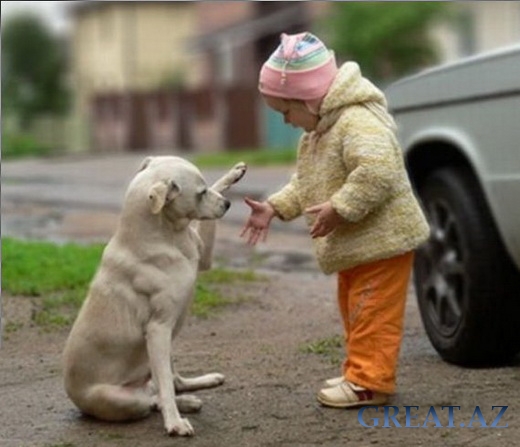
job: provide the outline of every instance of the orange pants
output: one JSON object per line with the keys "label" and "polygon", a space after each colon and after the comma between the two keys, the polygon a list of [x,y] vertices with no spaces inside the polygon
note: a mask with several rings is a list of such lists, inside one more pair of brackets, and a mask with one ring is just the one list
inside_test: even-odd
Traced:
{"label": "orange pants", "polygon": [[338,299],[345,330],[345,345],[348,356],[343,365],[343,373],[347,380],[374,391],[390,394],[395,393],[396,372],[402,336],[405,305],[414,256],[412,251],[399,256],[358,266],[338,273]]}

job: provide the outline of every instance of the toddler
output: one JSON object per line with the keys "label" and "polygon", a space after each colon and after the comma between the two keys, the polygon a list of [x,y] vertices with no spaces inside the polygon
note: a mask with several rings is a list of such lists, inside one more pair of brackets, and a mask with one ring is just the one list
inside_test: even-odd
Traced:
{"label": "toddler", "polygon": [[340,377],[327,380],[316,398],[325,406],[345,408],[367,405],[384,405],[395,391],[397,362],[402,339],[404,312],[415,249],[429,237],[429,227],[411,187],[395,132],[394,119],[389,115],[384,94],[361,74],[358,64],[348,61],[338,69],[333,53],[313,34],[306,32],[295,35],[282,34],[280,45],[264,64],[260,72],[259,89],[267,105],[282,114],[286,123],[305,129],[297,149],[296,172],[286,186],[262,202],[244,199],[252,211],[241,234],[252,245],[265,240],[271,221],[275,216],[285,222],[305,215],[319,265],[324,273],[337,275],[339,309],[343,322],[347,356]]}

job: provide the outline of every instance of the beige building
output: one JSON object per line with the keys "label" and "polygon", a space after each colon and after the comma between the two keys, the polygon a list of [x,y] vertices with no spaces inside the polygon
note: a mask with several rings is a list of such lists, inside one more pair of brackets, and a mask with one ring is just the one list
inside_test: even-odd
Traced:
{"label": "beige building", "polygon": [[462,57],[492,50],[520,42],[520,1],[476,1],[474,2],[453,2],[453,14],[450,19],[434,28],[433,32],[439,44],[442,62],[452,62]]}
{"label": "beige building", "polygon": [[486,1],[482,2],[467,2],[467,7],[474,19],[474,49],[478,52],[490,50],[520,42],[520,2],[516,1]]}
{"label": "beige building", "polygon": [[[193,67],[197,62],[184,47],[189,37],[194,35],[196,20],[193,2],[162,2],[158,1],[134,2],[102,1],[104,2],[76,2],[72,5],[71,16],[73,21],[71,49],[72,65],[71,80],[75,95],[74,118],[80,131],[74,145],[77,150],[90,149],[92,145],[90,127],[93,98],[97,96],[125,92],[149,91],[167,86],[180,85],[186,86],[198,82],[192,74],[197,72]],[[126,143],[122,140],[119,143],[122,148]],[[121,129],[121,140],[125,131]]]}
{"label": "beige building", "polygon": [[188,36],[193,35],[195,21],[194,10],[188,2],[88,2],[75,7],[74,14],[73,57],[74,76],[75,82],[98,91],[105,91],[154,88],[162,84],[181,81],[190,64],[189,56],[183,47]]}
{"label": "beige building", "polygon": [[[265,144],[266,121],[255,102],[257,74],[261,63],[278,42],[280,32],[297,32],[313,28],[330,10],[333,2],[296,2],[208,1],[204,2],[154,1],[119,2],[115,1],[73,2],[71,9],[72,25],[71,52],[72,60],[71,81],[75,94],[74,123],[75,137],[70,146],[77,150],[117,150],[182,147],[215,150],[246,145]],[[439,44],[442,63],[520,41],[520,2],[483,1],[479,2],[449,2],[454,12],[450,19],[434,27],[432,31]],[[177,92],[174,99],[170,94],[164,95],[164,91]],[[162,91],[155,99],[151,94]],[[237,124],[236,115],[242,119]]]}
{"label": "beige building", "polygon": [[[219,148],[258,145],[258,116],[254,107],[258,66],[267,48],[262,51],[262,39],[269,38],[269,51],[277,40],[280,32],[310,28],[314,17],[327,6],[325,2],[155,2],[126,2],[109,1],[105,2],[78,2],[72,5],[72,69],[71,78],[76,100],[74,114],[78,132],[73,147],[78,150],[117,150],[182,147],[192,149],[210,150]],[[150,95],[158,91],[156,99]]]}

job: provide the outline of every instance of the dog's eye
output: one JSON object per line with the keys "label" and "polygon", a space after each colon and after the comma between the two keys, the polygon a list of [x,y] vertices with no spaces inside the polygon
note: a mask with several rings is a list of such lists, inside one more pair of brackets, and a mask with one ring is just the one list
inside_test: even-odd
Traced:
{"label": "dog's eye", "polygon": [[204,196],[207,192],[207,188],[205,188],[203,189],[198,192],[198,196],[200,197]]}

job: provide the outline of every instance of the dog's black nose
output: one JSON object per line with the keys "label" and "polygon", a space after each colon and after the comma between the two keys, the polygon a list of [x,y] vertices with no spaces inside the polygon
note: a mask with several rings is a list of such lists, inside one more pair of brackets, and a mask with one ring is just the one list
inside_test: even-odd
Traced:
{"label": "dog's black nose", "polygon": [[231,204],[232,203],[228,200],[226,198],[224,203],[226,211],[230,208]]}

